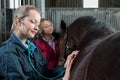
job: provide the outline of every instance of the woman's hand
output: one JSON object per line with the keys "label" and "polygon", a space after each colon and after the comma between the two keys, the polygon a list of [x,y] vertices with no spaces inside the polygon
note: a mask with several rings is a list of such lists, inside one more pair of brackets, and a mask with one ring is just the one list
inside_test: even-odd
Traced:
{"label": "woman's hand", "polygon": [[63,80],[69,80],[71,67],[73,63],[73,61],[77,55],[79,51],[75,50],[77,51],[73,51],[70,55],[69,54],[66,61],[64,65],[64,66],[66,69],[65,76],[64,74]]}

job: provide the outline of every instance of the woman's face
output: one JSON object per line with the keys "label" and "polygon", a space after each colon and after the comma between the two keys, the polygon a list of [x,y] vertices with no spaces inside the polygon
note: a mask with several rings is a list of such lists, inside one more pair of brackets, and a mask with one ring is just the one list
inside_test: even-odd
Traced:
{"label": "woman's face", "polygon": [[43,32],[44,35],[51,35],[52,34],[54,30],[53,25],[50,21],[45,20],[45,21],[42,22],[41,25]]}
{"label": "woman's face", "polygon": [[20,29],[21,36],[25,37],[26,38],[34,38],[34,37],[38,30],[39,29],[38,26],[40,23],[41,16],[40,15],[36,10],[30,10],[29,13],[29,15],[25,17],[25,18],[21,20]]}

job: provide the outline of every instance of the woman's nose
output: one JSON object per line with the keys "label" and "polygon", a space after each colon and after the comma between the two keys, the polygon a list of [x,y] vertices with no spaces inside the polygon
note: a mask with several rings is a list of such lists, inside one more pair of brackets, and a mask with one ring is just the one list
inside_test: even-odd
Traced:
{"label": "woman's nose", "polygon": [[37,24],[35,26],[35,30],[38,30],[39,28]]}

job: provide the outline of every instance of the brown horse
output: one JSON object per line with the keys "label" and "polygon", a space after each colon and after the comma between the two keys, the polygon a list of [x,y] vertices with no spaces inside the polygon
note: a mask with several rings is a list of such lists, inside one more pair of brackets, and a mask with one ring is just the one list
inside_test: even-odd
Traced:
{"label": "brown horse", "polygon": [[[66,38],[65,36],[63,41],[65,45],[62,48],[65,46],[66,55],[68,55],[72,51],[78,49],[76,50],[80,50],[80,52],[77,56],[74,61],[74,63],[72,67],[71,73],[70,80],[120,80],[120,76],[119,78],[120,72],[120,48],[119,50],[120,44],[120,32],[114,33],[114,31],[111,27],[95,18],[91,16],[82,16],[84,17],[80,17],[74,21],[71,25],[67,27],[67,36]],[[64,53],[64,49],[62,49],[63,51]],[[61,47],[61,44],[60,45]]]}

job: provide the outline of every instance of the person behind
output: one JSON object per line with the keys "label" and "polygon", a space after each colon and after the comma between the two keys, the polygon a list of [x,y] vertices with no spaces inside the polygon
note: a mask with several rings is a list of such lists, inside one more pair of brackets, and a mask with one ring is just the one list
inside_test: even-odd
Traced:
{"label": "person behind", "polygon": [[[50,75],[48,74],[55,74],[47,68],[48,64],[48,62],[47,61],[42,54],[41,50],[36,46],[34,44],[30,39],[33,38],[38,31],[38,26],[40,23],[41,18],[39,9],[35,7],[29,5],[25,5],[16,9],[15,13],[14,14],[12,26],[11,30],[11,34],[8,40],[7,40],[1,44],[0,45],[0,79],[3,80],[46,80],[40,74],[44,75],[49,77]],[[71,55],[69,55],[64,66],[66,69],[65,75],[64,75],[62,79],[64,80],[68,80],[69,78],[71,66],[73,62],[74,58],[78,53],[80,51],[73,51]],[[63,66],[60,66],[60,67],[64,69]]]}
{"label": "person behind", "polygon": [[39,37],[34,40],[34,41],[36,45],[40,48],[43,54],[47,60],[49,64],[48,67],[48,68],[52,70],[58,65],[59,58],[60,52],[59,47],[58,43],[59,45],[59,40],[54,38],[56,37],[53,35],[54,29],[53,24],[49,19],[45,18],[44,18],[40,20],[42,21],[41,22],[39,28],[41,31],[35,36]]}

